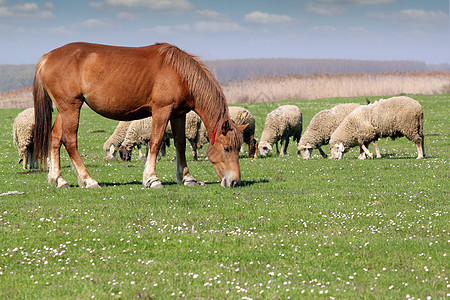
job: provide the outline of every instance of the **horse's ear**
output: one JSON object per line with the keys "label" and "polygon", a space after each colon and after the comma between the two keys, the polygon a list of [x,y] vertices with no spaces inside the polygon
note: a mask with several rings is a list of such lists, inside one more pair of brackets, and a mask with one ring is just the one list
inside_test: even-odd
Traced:
{"label": "horse's ear", "polygon": [[227,120],[225,120],[222,125],[222,131],[221,129],[222,135],[226,135],[228,131],[231,131],[231,127],[229,121]]}
{"label": "horse's ear", "polygon": [[240,132],[244,131],[248,126],[250,124],[248,123],[243,125],[237,126],[237,127]]}

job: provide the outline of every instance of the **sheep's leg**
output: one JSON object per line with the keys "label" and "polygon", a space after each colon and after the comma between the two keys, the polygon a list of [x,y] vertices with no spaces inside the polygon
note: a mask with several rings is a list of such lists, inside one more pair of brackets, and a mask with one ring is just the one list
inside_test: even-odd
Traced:
{"label": "sheep's leg", "polygon": [[145,156],[142,150],[142,149],[141,145],[137,145],[138,151],[138,156],[139,158],[143,158]]}
{"label": "sheep's leg", "polygon": [[375,150],[376,154],[376,158],[382,158],[382,156],[378,146],[377,141],[373,141],[372,143],[373,143]]}
{"label": "sheep's leg", "polygon": [[166,139],[164,139],[161,145],[160,150],[160,155],[162,156],[166,156]]}
{"label": "sheep's leg", "polygon": [[178,184],[183,184],[189,186],[205,185],[203,182],[199,181],[192,176],[189,172],[186,161],[186,157],[185,153],[186,149],[186,140],[185,129],[186,115],[181,117],[171,119],[171,123],[174,141],[175,146],[176,150],[176,176]]}
{"label": "sheep's leg", "polygon": [[287,149],[289,142],[289,138],[286,138],[284,141],[284,145],[282,142],[282,149],[281,156],[285,156],[287,153]]}
{"label": "sheep's leg", "polygon": [[[82,160],[77,147],[77,135],[79,123],[79,117],[82,101],[77,101],[72,107],[68,107],[66,111],[62,109],[56,113],[61,115],[61,120],[60,124],[62,125],[61,136],[60,140],[64,145],[70,158],[73,165],[77,172],[78,183],[81,187],[92,188],[100,188],[97,182],[91,176],[87,170]],[[59,146],[58,149],[58,168],[60,168],[59,163]],[[60,142],[57,142],[56,145],[60,144]],[[52,162],[52,168],[53,166],[53,160]]]}
{"label": "sheep's leg", "polygon": [[418,154],[417,159],[423,159],[425,157],[424,144],[424,138],[422,137],[421,141],[417,142],[416,143],[417,152]]}
{"label": "sheep's leg", "polygon": [[362,160],[366,159],[366,155],[362,147],[360,147],[360,156],[359,154],[358,159]]}
{"label": "sheep's leg", "polygon": [[151,135],[149,143],[149,154],[146,161],[144,170],[143,175],[143,184],[145,187],[158,188],[162,188],[163,186],[161,182],[158,178],[156,174],[156,166],[157,156],[159,152],[161,144],[163,141],[165,131],[172,108],[171,106],[165,108],[152,111],[153,113]]}
{"label": "sheep's leg", "polygon": [[191,140],[189,141],[192,149],[193,157],[193,161],[197,161],[198,159],[198,154],[197,143],[194,141]]}
{"label": "sheep's leg", "polygon": [[374,155],[368,150],[367,146],[363,144],[362,146],[361,144],[361,147],[366,155],[370,157],[372,160]]}
{"label": "sheep's leg", "polygon": [[326,153],[322,150],[320,146],[319,145],[318,150],[319,152],[323,158],[327,158],[328,157]]}
{"label": "sheep's leg", "polygon": [[29,150],[27,149],[28,150],[24,151],[22,160],[23,164],[23,169],[26,170],[28,168]]}
{"label": "sheep's leg", "polygon": [[249,157],[252,158],[257,158],[257,143],[256,139],[252,136],[251,136],[249,144]]}
{"label": "sheep's leg", "polygon": [[[281,154],[280,153],[278,146],[278,142],[279,141],[275,142],[275,144],[277,155]],[[280,143],[282,144],[282,140]]]}

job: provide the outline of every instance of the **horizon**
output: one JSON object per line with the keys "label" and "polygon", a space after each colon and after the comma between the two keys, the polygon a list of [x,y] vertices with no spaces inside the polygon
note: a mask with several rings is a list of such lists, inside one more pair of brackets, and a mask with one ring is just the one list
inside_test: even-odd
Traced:
{"label": "horizon", "polygon": [[76,41],[82,41],[125,46],[143,46],[163,41],[173,44],[205,61],[240,59],[334,59],[384,61],[416,61],[434,65],[450,63],[449,0],[427,1],[413,0],[407,1],[391,0],[299,0],[261,1],[257,0],[220,2],[211,2],[203,0],[82,0],[75,2],[53,2],[45,0],[25,0],[25,2],[0,0],[0,65],[35,64],[42,55],[65,44]]}

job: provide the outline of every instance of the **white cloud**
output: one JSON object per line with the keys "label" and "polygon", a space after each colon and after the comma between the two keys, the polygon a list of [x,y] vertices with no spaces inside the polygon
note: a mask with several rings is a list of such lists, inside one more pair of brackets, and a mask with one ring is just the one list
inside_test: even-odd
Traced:
{"label": "white cloud", "polygon": [[311,30],[312,32],[325,33],[332,34],[336,32],[336,28],[332,26],[328,26],[324,25],[326,26],[314,26]]}
{"label": "white cloud", "polygon": [[191,30],[191,27],[188,25],[179,25],[173,26],[165,25],[162,25],[151,28],[143,29],[141,31],[144,33],[153,33],[161,35],[170,35],[174,34],[178,32],[187,32]]}
{"label": "white cloud", "polygon": [[121,12],[117,14],[117,18],[119,19],[126,20],[137,20],[138,18],[138,16],[137,15],[126,12]]}
{"label": "white cloud", "polygon": [[196,31],[204,33],[215,33],[234,32],[238,32],[243,31],[243,27],[239,24],[234,22],[222,22],[206,21],[203,21],[195,23],[194,27]]}
{"label": "white cloud", "polygon": [[162,11],[184,11],[192,9],[194,6],[192,3],[186,0],[107,0],[99,2],[90,2],[89,5],[94,8],[100,9],[106,6],[114,7],[119,8],[142,9],[146,9]]}
{"label": "white cloud", "polygon": [[74,25],[74,27],[93,28],[105,27],[109,27],[110,26],[110,22],[97,19],[87,19],[78,24]]}
{"label": "white cloud", "polygon": [[51,9],[51,3],[44,4],[44,8],[40,8],[36,3],[22,3],[12,6],[6,6],[6,1],[0,1],[0,17],[7,19],[39,19],[54,18],[53,13],[48,9]]}
{"label": "white cloud", "polygon": [[293,18],[287,15],[285,15],[271,14],[258,11],[256,11],[251,13],[244,16],[244,21],[248,23],[259,24],[272,24],[289,23],[293,21]]}
{"label": "white cloud", "polygon": [[439,10],[435,11],[429,11],[413,9],[403,10],[398,12],[390,13],[370,13],[366,15],[368,17],[392,21],[399,21],[416,22],[437,23],[448,22],[449,16],[444,12]]}
{"label": "white cloud", "polygon": [[347,11],[351,7],[363,5],[373,5],[393,3],[400,0],[313,0],[315,1],[310,1],[305,4],[306,11],[316,14],[325,16],[329,16],[341,14]]}
{"label": "white cloud", "polygon": [[199,10],[195,12],[195,16],[202,18],[212,19],[218,21],[225,21],[230,19],[229,15],[222,13],[220,13],[214,10],[210,9],[207,9],[203,10]]}

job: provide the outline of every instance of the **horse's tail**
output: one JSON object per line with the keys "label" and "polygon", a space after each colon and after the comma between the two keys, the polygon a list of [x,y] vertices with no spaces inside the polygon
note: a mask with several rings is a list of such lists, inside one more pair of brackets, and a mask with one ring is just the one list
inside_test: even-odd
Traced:
{"label": "horse's tail", "polygon": [[34,145],[34,149],[33,162],[38,166],[42,167],[46,166],[50,145],[52,121],[52,101],[42,83],[41,76],[42,68],[47,60],[47,56],[43,56],[37,65],[34,78],[33,89],[34,106],[35,116]]}

